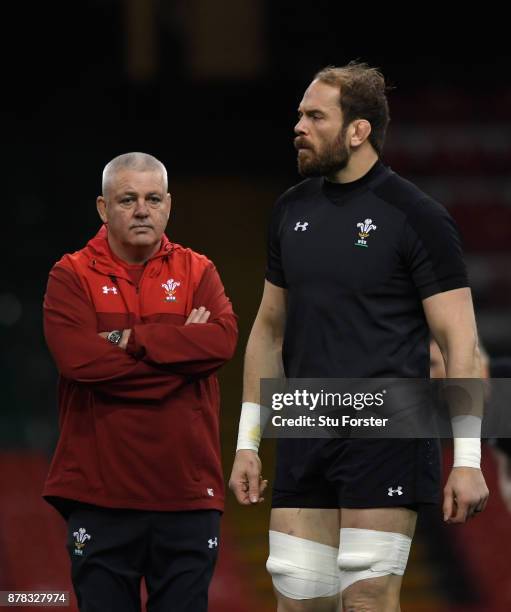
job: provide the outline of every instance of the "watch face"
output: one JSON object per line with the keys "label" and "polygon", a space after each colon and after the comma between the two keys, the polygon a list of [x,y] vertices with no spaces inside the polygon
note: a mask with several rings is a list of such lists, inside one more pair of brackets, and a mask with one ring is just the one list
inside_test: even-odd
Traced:
{"label": "watch face", "polygon": [[107,340],[114,344],[119,344],[120,341],[122,336],[122,332],[118,330],[113,330],[115,331],[110,332],[107,337]]}

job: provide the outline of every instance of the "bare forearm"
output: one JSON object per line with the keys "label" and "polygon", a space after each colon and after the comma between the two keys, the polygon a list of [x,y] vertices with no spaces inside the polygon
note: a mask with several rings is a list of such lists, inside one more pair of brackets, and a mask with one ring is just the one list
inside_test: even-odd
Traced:
{"label": "bare forearm", "polygon": [[260,378],[277,378],[283,376],[282,353],[283,334],[257,317],[254,323],[247,345],[244,368],[243,401],[260,403]]}
{"label": "bare forearm", "polygon": [[467,337],[457,339],[456,341],[451,340],[447,340],[441,349],[446,363],[446,373],[448,378],[481,378],[481,359],[477,341],[475,334],[467,334]]}
{"label": "bare forearm", "polygon": [[446,382],[445,389],[445,394],[451,418],[463,415],[471,415],[481,418],[483,414],[484,400],[484,386],[482,381],[480,353],[475,338],[472,346],[460,347],[453,349],[446,348],[446,375],[450,382]]}
{"label": "bare forearm", "polygon": [[423,301],[426,317],[431,331],[440,348],[445,363],[447,378],[479,378],[481,374],[481,367],[477,336],[477,329],[471,294],[469,288],[463,288],[435,295]]}

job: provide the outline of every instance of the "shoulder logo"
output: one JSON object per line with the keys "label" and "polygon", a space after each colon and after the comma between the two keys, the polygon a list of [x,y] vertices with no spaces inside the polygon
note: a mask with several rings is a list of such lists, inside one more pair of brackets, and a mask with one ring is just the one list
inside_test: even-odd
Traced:
{"label": "shoulder logo", "polygon": [[102,287],[102,290],[103,294],[109,294],[110,292],[115,295],[117,295],[118,291],[116,287],[115,286],[109,287],[106,285]]}
{"label": "shoulder logo", "polygon": [[391,487],[388,488],[388,496],[392,497],[395,493],[396,494],[399,496],[403,495],[403,488],[402,486],[398,486],[394,489]]}
{"label": "shoulder logo", "polygon": [[295,226],[294,228],[294,232],[295,231],[301,230],[302,232],[307,230],[309,224],[308,222],[304,222],[298,221]]}
{"label": "shoulder logo", "polygon": [[366,240],[371,230],[376,230],[377,226],[373,224],[373,219],[368,218],[363,222],[357,223],[357,228],[359,228],[358,234],[359,238],[357,242],[354,242],[355,246],[368,247]]}
{"label": "shoulder logo", "polygon": [[175,292],[181,283],[172,279],[168,279],[167,283],[163,283],[161,286],[166,291],[165,301],[172,302],[176,301]]}
{"label": "shoulder logo", "polygon": [[85,528],[82,527],[73,533],[75,539],[74,544],[75,548],[74,549],[74,554],[81,556],[83,555],[83,550],[87,541],[91,539],[91,535],[87,534]]}

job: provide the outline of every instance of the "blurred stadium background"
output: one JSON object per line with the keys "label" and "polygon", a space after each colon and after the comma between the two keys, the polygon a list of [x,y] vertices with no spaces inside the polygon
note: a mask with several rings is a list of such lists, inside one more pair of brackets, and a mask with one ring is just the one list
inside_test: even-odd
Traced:
{"label": "blurred stadium background", "polygon": [[[511,92],[510,57],[504,50],[479,44],[485,23],[466,31],[459,22],[451,31],[444,23],[422,35],[414,29],[420,14],[406,27],[392,26],[393,16],[379,22],[375,13],[355,15],[331,2],[302,3],[285,0],[91,0],[87,2],[16,5],[17,14],[4,22],[2,83],[4,222],[2,241],[3,281],[0,290],[0,589],[70,589],[62,520],[39,497],[56,436],[55,370],[41,335],[41,305],[49,269],[62,254],[80,248],[100,225],[94,208],[103,166],[115,155],[138,149],[158,156],[168,167],[173,205],[169,238],[207,254],[216,263],[239,317],[241,335],[237,358],[222,370],[223,411],[222,418],[224,466],[227,479],[233,455],[241,391],[242,354],[261,293],[265,263],[266,224],[271,206],[280,192],[297,181],[292,136],[298,102],[313,73],[326,64],[342,64],[357,57],[381,68],[394,89],[390,94],[391,121],[384,161],[450,208],[463,234],[481,336],[491,356],[511,355],[511,239]],[[484,461],[492,495],[488,511],[469,526],[443,528],[438,510],[422,516],[403,592],[403,612],[498,612],[511,609],[511,571],[502,552],[510,543],[509,517],[498,495],[492,458],[485,453]],[[257,508],[239,508],[229,496],[224,521],[220,564],[210,593],[213,612],[247,612],[274,610],[270,579],[266,574],[268,502]],[[264,473],[271,479],[273,458],[271,442],[263,443]]]}

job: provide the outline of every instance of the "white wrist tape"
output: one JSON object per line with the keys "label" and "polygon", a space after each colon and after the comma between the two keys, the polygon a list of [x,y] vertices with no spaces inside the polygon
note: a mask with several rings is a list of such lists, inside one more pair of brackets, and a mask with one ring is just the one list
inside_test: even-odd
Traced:
{"label": "white wrist tape", "polygon": [[262,435],[270,414],[270,409],[264,406],[251,402],[243,402],[240,419],[237,446],[236,450],[245,449],[253,450],[258,452],[260,442]]}
{"label": "white wrist tape", "polygon": [[471,415],[460,415],[452,418],[451,421],[454,443],[454,458],[453,467],[465,467],[480,468],[481,456],[481,440],[480,442],[482,418]]}

